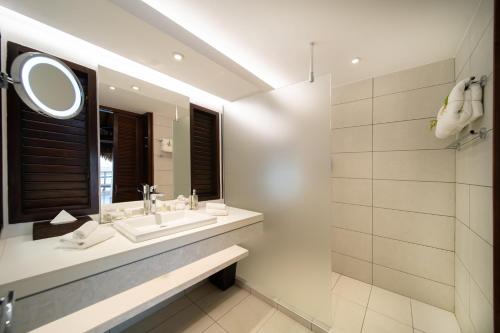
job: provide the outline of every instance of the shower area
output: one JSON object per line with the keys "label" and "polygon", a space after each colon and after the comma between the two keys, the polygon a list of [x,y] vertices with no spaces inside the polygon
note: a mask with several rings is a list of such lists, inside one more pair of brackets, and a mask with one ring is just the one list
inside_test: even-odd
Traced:
{"label": "shower area", "polygon": [[[421,332],[428,333],[467,332],[493,332],[493,222],[492,209],[493,67],[493,2],[483,0],[454,58],[392,72],[345,85],[333,85],[335,73],[318,77],[314,83],[304,82],[240,100],[224,107],[224,195],[227,204],[265,213],[264,234],[243,245],[252,255],[240,263],[237,274],[240,283],[317,332],[325,332],[332,328],[340,332]],[[445,139],[436,138],[433,125],[437,112],[454,86],[463,79],[478,80],[482,77],[486,79],[482,92],[484,115],[455,136]]]}

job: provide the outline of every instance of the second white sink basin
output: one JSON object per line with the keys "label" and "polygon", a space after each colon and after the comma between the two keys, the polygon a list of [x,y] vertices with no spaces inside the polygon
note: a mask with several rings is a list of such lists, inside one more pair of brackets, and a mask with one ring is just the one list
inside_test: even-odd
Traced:
{"label": "second white sink basin", "polygon": [[216,217],[192,211],[177,211],[160,213],[154,215],[149,215],[130,218],[114,222],[114,227],[128,238],[134,242],[139,242],[175,233],[192,229],[217,222]]}

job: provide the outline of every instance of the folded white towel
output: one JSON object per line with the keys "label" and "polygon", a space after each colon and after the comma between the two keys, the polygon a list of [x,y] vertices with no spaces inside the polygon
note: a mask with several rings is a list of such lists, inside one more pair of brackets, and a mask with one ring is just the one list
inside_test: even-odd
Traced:
{"label": "folded white towel", "polygon": [[50,223],[50,224],[57,225],[62,224],[71,223],[77,220],[77,219],[66,211],[64,210],[62,210]]}
{"label": "folded white towel", "polygon": [[482,96],[482,87],[477,83],[470,84],[469,89],[465,90],[466,85],[470,80],[469,78],[459,82],[452,90],[448,98],[447,105],[443,105],[439,111],[437,117],[437,122],[435,134],[437,138],[445,138],[457,134],[465,127],[483,115]]}
{"label": "folded white towel", "polygon": [[69,233],[64,235],[60,238],[61,245],[60,247],[64,248],[81,249],[85,249],[89,247],[93,246],[106,240],[114,236],[115,232],[113,228],[107,227],[103,227],[103,228],[95,230],[90,236],[85,239],[73,239],[73,233]]}
{"label": "folded white towel", "polygon": [[206,202],[206,208],[209,209],[224,210],[228,207],[223,203],[212,203],[208,202],[207,204]]}
{"label": "folded white towel", "polygon": [[138,215],[143,215],[144,213],[144,208],[140,207],[132,207],[130,208],[126,208],[123,210],[125,214],[129,217],[135,216]]}
{"label": "folded white towel", "polygon": [[96,230],[98,226],[98,222],[93,220],[85,223],[77,229],[72,233],[74,239],[82,240],[88,237]]}
{"label": "folded white towel", "polygon": [[224,209],[213,209],[207,208],[206,211],[209,214],[215,216],[226,216],[228,215],[228,211]]}

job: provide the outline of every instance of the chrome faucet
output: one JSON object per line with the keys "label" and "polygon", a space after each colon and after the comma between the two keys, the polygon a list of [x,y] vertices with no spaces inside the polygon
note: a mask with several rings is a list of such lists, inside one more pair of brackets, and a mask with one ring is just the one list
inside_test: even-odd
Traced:
{"label": "chrome faucet", "polygon": [[157,186],[155,185],[142,184],[142,190],[140,189],[137,190],[143,194],[144,208],[144,215],[148,215],[152,213],[155,214],[156,212],[156,204],[157,198],[163,196],[163,194],[161,193],[156,192]]}

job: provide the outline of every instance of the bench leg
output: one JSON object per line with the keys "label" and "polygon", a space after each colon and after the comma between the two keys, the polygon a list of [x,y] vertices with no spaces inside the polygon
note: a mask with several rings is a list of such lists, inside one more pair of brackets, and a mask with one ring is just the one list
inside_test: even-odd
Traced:
{"label": "bench leg", "polygon": [[235,284],[236,267],[237,263],[235,263],[218,272],[209,277],[210,282],[216,286],[223,291]]}

